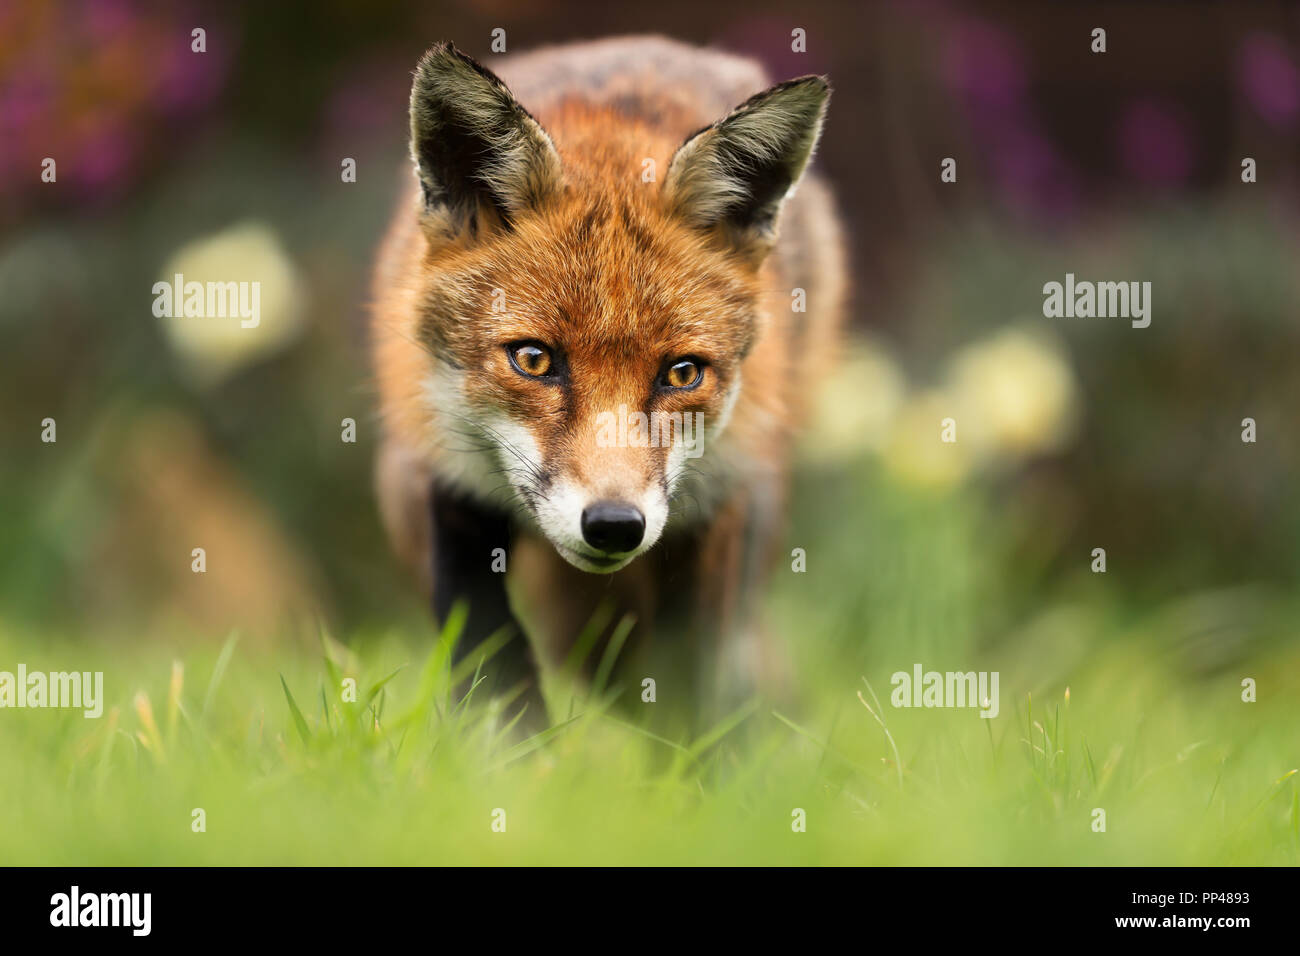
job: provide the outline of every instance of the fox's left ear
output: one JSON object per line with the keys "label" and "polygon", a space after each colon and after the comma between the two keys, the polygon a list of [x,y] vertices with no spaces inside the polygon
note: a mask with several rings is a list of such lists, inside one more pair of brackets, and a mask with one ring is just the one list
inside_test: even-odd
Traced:
{"label": "fox's left ear", "polygon": [[665,178],[664,191],[669,207],[692,224],[705,229],[720,228],[729,241],[760,258],[769,249],[776,234],[776,224],[782,202],[797,183],[813,153],[820,134],[831,88],[824,77],[807,76],[777,85],[749,99],[723,119],[691,136],[675,153]]}

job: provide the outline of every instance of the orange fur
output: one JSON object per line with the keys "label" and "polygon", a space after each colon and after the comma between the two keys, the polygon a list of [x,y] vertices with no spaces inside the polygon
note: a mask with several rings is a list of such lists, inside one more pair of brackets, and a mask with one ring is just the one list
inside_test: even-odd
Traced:
{"label": "orange fur", "polygon": [[[727,393],[739,383],[730,422],[701,461],[694,502],[675,502],[657,559],[650,552],[613,577],[626,582],[644,626],[656,615],[655,575],[689,573],[700,595],[693,600],[720,629],[743,628],[759,567],[771,557],[780,529],[791,442],[809,395],[832,358],[844,297],[843,241],[829,193],[815,175],[806,173],[782,212],[773,251],[737,249],[721,227],[704,231],[683,220],[666,203],[662,182],[641,180],[646,158],[662,178],[686,138],[767,84],[760,70],[749,61],[652,38],[635,38],[535,52],[493,66],[555,144],[563,178],[546,202],[509,222],[482,209],[472,231],[454,235],[423,217],[417,188],[405,194],[376,267],[372,336],[385,436],[379,471],[382,512],[399,552],[417,562],[428,560],[427,482],[440,479],[518,516],[525,536],[539,540],[525,501],[509,493],[508,482],[466,462],[475,422],[517,422],[540,451],[541,468],[606,497],[664,479],[668,448],[607,448],[596,442],[596,416],[621,405],[644,411],[702,412],[707,422],[724,419]],[[529,578],[517,588],[533,604],[528,617],[563,621],[547,639],[563,647],[603,587],[574,584],[586,576],[542,546],[521,563]],[[562,344],[572,384],[544,388],[511,368],[504,345],[521,339]],[[666,356],[697,355],[706,361],[705,379],[696,390],[664,393],[651,387]],[[792,289],[806,290],[808,312],[791,311]],[[453,392],[459,418],[451,420],[445,406]],[[506,310],[492,310],[502,292]]]}

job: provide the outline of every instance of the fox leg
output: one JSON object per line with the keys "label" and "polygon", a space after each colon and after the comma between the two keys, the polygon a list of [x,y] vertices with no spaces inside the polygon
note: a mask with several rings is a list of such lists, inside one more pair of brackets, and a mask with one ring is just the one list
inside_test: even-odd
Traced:
{"label": "fox leg", "polygon": [[734,497],[718,510],[698,546],[698,580],[713,582],[710,588],[700,590],[696,607],[697,626],[712,635],[711,652],[701,660],[705,684],[712,687],[714,701],[724,710],[737,706],[756,692],[777,701],[790,692],[790,664],[780,644],[764,623],[760,605],[770,579],[781,531],[782,485],[774,483],[756,487]]}
{"label": "fox leg", "polygon": [[[549,542],[536,536],[521,536],[512,555],[521,609],[526,616],[530,608],[536,612],[527,622],[546,665],[558,669],[570,663],[576,664],[575,677],[589,681],[598,669],[611,636],[628,613],[635,623],[614,666],[613,677],[618,677],[636,650],[652,619],[655,608],[651,577],[646,566],[653,553],[610,576],[582,572],[560,557]],[[592,640],[581,660],[570,661],[580,636],[603,618],[604,624],[597,633],[586,635]]]}
{"label": "fox leg", "polygon": [[505,587],[505,573],[492,567],[500,555],[509,553],[512,536],[511,522],[506,515],[434,483],[431,493],[433,611],[440,626],[445,623],[456,600],[468,601],[468,618],[453,651],[453,666],[474,655],[479,645],[504,627],[509,630],[508,642],[483,663],[481,675],[487,678],[477,692],[497,698],[513,697],[508,710],[513,717],[526,704],[527,710],[524,720],[531,729],[546,726],[547,714],[538,673],[526,635],[511,611]]}

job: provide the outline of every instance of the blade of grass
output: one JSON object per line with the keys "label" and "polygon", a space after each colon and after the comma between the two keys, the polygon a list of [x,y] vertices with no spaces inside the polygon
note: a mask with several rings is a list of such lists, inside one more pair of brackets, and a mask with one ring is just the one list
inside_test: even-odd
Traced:
{"label": "blade of grass", "polygon": [[618,656],[625,642],[635,625],[635,616],[629,613],[621,618],[606,647],[593,679],[591,696],[599,697],[603,691]]}
{"label": "blade of grass", "polygon": [[897,779],[900,790],[903,786],[903,779],[900,754],[894,739],[878,710],[884,710],[880,706],[878,698],[870,684],[863,675],[863,681],[876,704],[876,710],[869,706],[859,691],[857,696],[882,729],[894,755]]}
{"label": "blade of grass", "polygon": [[174,745],[179,716],[184,680],[184,668],[182,662],[178,660],[173,660],[167,700],[166,733],[166,741],[169,748]]}
{"label": "blade of grass", "polygon": [[692,744],[688,749],[688,753],[693,757],[697,757],[715,745],[755,712],[759,703],[758,698],[752,698],[717,724]]}
{"label": "blade of grass", "polygon": [[492,773],[538,749],[563,732],[581,717],[573,717],[526,739],[506,750],[498,760],[484,771],[485,774]]}
{"label": "blade of grass", "polygon": [[[400,665],[385,677],[375,683],[370,687],[362,704],[363,709],[368,708],[377,695],[384,689],[385,685],[395,677],[399,673],[406,668],[406,664]],[[382,713],[382,706],[379,711]]]}
{"label": "blade of grass", "polygon": [[577,673],[594,647],[595,643],[608,625],[615,611],[612,601],[605,600],[600,602],[574,643],[562,666],[562,672],[570,681]]}
{"label": "blade of grass", "polygon": [[205,720],[210,712],[211,706],[215,698],[217,690],[222,681],[239,639],[239,634],[236,630],[228,638],[220,651],[211,676],[205,696],[201,716]]}
{"label": "blade of grass", "polygon": [[824,756],[828,754],[835,757],[848,767],[869,776],[868,769],[845,756],[834,748],[811,732],[777,711],[771,711],[773,716],[792,730],[816,744],[821,750]]}
{"label": "blade of grass", "polygon": [[307,744],[311,738],[311,732],[282,674],[280,676],[283,690],[295,724],[302,741]]}

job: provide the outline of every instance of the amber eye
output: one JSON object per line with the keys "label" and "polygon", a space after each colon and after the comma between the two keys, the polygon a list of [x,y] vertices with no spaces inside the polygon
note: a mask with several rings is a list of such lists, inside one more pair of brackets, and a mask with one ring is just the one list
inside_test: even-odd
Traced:
{"label": "amber eye", "polygon": [[515,368],[526,375],[533,377],[542,377],[547,375],[552,371],[553,363],[550,352],[545,347],[535,343],[521,343],[508,346],[507,350],[511,361]]}
{"label": "amber eye", "polygon": [[702,369],[699,363],[691,359],[684,359],[675,363],[668,368],[664,376],[665,385],[675,388],[688,388],[698,384],[702,376]]}

